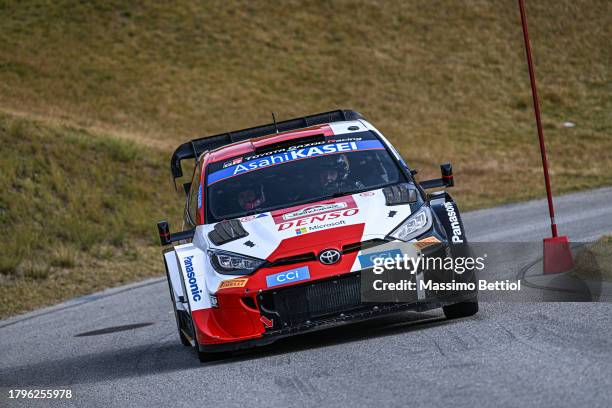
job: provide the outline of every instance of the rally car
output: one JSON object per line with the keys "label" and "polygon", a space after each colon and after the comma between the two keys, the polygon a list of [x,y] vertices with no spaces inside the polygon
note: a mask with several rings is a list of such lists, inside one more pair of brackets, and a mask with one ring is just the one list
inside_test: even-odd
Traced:
{"label": "rally car", "polygon": [[171,158],[171,170],[174,180],[183,176],[182,160],[194,160],[194,171],[190,182],[184,183],[186,201],[182,231],[170,233],[168,223],[163,220],[157,224],[164,251],[163,256],[179,336],[184,346],[195,346],[202,361],[218,353],[267,344],[283,337],[407,310],[422,311],[442,307],[446,316],[452,318],[472,315],[479,310],[475,292],[443,296],[433,291],[421,291],[413,298],[396,301],[368,299],[364,291],[364,273],[372,269],[375,258],[398,251],[397,244],[413,245],[418,251],[434,243],[445,251],[452,245],[467,242],[458,209],[450,195],[445,190],[427,193],[428,189],[453,186],[452,168],[449,164],[441,165],[442,178],[417,182],[415,174],[388,140],[358,113],[350,110],[338,110],[193,140],[179,146]]}

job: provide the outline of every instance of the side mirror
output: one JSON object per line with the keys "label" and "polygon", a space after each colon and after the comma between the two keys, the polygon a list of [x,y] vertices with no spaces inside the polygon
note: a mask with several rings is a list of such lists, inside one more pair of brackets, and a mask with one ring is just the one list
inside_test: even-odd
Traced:
{"label": "side mirror", "polygon": [[414,176],[417,174],[418,174],[418,169],[414,168],[415,169],[411,169],[410,172],[411,175]]}
{"label": "side mirror", "polygon": [[440,164],[442,179],[446,187],[450,187],[454,186],[454,182],[453,175],[452,166],[450,163]]}
{"label": "side mirror", "polygon": [[170,238],[169,225],[167,221],[161,221],[157,223],[157,224],[160,240],[161,245],[164,246],[170,244]]}
{"label": "side mirror", "polygon": [[191,188],[191,182],[187,182],[183,184],[183,188],[186,195],[188,196]]}
{"label": "side mirror", "polygon": [[195,230],[191,230],[183,231],[172,234],[170,233],[169,224],[167,221],[161,221],[157,223],[161,246],[165,246],[170,244],[173,242],[185,240],[193,238]]}
{"label": "side mirror", "polygon": [[438,179],[433,179],[424,181],[420,183],[421,187],[425,189],[444,187],[450,187],[454,186],[454,182],[452,169],[452,165],[450,163],[440,164],[441,173],[442,177]]}

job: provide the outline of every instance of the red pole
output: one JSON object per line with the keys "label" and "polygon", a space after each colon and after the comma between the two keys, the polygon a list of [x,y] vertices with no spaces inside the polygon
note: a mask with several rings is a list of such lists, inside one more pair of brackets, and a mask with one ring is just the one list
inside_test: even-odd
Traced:
{"label": "red pole", "polygon": [[525,11],[524,0],[518,0],[519,4],[524,39],[528,65],[530,78],[533,101],[540,147],[542,161],[547,195],[549,212],[551,223],[552,236],[557,238],[557,228],[555,220],[552,196],[546,151],[544,140],[538,94],[537,94],[535,74],[533,64],[530,43],[528,34],[527,21]]}

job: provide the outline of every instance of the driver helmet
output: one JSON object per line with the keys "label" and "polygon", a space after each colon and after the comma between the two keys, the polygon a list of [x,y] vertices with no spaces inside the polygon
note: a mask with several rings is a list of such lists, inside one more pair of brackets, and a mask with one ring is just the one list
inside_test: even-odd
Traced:
{"label": "driver helmet", "polygon": [[240,207],[244,210],[253,210],[258,208],[262,206],[265,202],[265,196],[263,190],[263,185],[258,189],[252,186],[248,186],[238,193],[238,200]]}
{"label": "driver helmet", "polygon": [[332,192],[332,191],[337,189],[340,184],[345,181],[348,176],[349,170],[349,163],[345,154],[335,154],[327,157],[324,157],[319,168],[319,178],[320,184],[324,191]]}

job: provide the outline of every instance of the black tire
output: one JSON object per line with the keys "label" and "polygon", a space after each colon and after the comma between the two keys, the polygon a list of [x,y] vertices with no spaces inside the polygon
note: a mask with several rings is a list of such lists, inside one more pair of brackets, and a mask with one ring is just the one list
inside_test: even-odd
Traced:
{"label": "black tire", "polygon": [[478,301],[466,301],[442,307],[444,314],[447,319],[453,319],[471,316],[477,313],[479,309]]}
{"label": "black tire", "polygon": [[191,347],[192,345],[190,341],[187,338],[181,329],[181,326],[179,317],[178,312],[174,303],[173,304],[175,318],[178,330],[179,337],[183,346]]}
{"label": "black tire", "polygon": [[181,329],[181,325],[178,312],[176,308],[176,304],[174,294],[171,286],[168,268],[164,258],[164,264],[169,288],[170,296],[174,313],[176,325],[177,325],[177,329],[181,343],[185,346],[191,347],[192,345],[191,343],[183,333]]}

